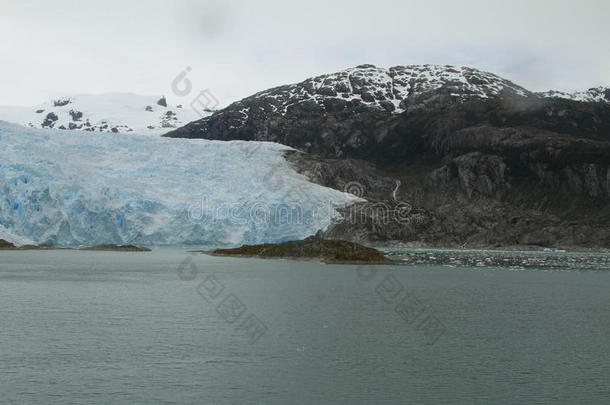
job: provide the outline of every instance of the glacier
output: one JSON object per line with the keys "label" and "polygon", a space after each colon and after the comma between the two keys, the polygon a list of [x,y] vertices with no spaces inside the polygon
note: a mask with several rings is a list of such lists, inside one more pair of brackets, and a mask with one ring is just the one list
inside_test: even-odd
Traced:
{"label": "glacier", "polygon": [[341,216],[337,210],[361,199],[356,196],[314,184],[291,168],[283,155],[292,149],[283,145],[267,142],[223,141],[160,138],[143,135],[32,129],[0,121],[0,228],[16,240],[28,240],[60,246],[79,246],[105,243],[155,245],[212,245],[217,246],[281,241],[301,239],[327,227]]}

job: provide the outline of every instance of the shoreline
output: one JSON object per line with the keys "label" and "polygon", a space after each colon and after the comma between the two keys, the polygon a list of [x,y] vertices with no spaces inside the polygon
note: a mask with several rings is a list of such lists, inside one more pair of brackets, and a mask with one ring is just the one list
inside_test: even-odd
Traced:
{"label": "shoreline", "polygon": [[[407,246],[376,244],[366,245],[366,246],[378,249],[432,250],[437,251],[454,251],[458,252],[477,251],[506,252],[549,253],[606,253],[610,254],[610,248],[603,248],[581,247],[577,246],[569,247],[544,247],[531,245],[490,247],[481,246],[473,247],[444,246],[430,245]],[[0,251],[22,251],[45,250],[102,251],[113,251],[126,252],[130,250],[114,249],[94,249],[94,247],[49,246],[29,245],[24,245],[8,248],[0,246]],[[191,253],[198,253],[207,254],[213,256],[238,256],[236,255],[228,255],[214,254],[212,250],[203,250],[198,248],[203,245],[146,245],[138,248],[151,250],[160,248],[175,249],[183,249]],[[218,248],[232,248],[223,246]]]}
{"label": "shoreline", "polygon": [[[149,252],[153,250],[148,247],[143,247],[132,245],[117,245],[107,244],[84,247],[65,247],[59,246],[37,245],[27,245],[17,246],[9,242],[10,243],[3,243],[0,247],[0,251],[20,251],[61,250],[84,251],[103,251],[126,252]],[[3,242],[7,241],[2,240]]]}
{"label": "shoreline", "polygon": [[237,254],[226,254],[216,253],[213,251],[195,250],[189,252],[203,254],[208,256],[221,257],[227,257],[249,259],[276,260],[305,261],[303,262],[316,262],[324,264],[336,264],[359,265],[393,265],[399,264],[389,258],[387,262],[373,262],[333,260],[326,260],[322,257],[309,257],[287,256],[283,257],[275,256],[260,256]]}

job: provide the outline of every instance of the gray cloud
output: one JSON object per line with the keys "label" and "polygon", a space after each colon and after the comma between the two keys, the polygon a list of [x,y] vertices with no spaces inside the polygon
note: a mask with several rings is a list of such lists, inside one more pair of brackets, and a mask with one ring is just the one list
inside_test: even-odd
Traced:
{"label": "gray cloud", "polygon": [[311,0],[306,2],[268,1],[128,1],[43,1],[3,0],[0,27],[3,45],[0,57],[0,104],[33,104],[61,94],[124,91],[146,94],[170,93],[170,81],[187,66],[194,68],[189,76],[196,88],[210,88],[224,105],[259,90],[364,63],[386,66],[426,63],[468,65],[497,73],[533,90],[572,90],[610,84],[610,54],[607,49],[610,27],[605,20],[610,11],[610,3],[604,0],[572,1],[563,0],[511,1],[470,0],[433,2],[416,0],[332,1]]}

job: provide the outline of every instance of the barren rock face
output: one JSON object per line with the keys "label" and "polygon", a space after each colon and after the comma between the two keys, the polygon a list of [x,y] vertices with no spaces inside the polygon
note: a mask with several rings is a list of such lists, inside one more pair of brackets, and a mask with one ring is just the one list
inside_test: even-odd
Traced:
{"label": "barren rock face", "polygon": [[14,244],[3,239],[0,239],[0,249],[15,249],[16,247]]}

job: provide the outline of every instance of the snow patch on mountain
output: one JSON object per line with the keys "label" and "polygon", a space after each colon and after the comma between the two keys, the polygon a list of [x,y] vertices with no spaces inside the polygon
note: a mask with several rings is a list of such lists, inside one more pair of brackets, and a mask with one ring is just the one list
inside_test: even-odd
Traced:
{"label": "snow patch on mountain", "polygon": [[530,93],[523,88],[494,74],[467,67],[424,65],[396,66],[388,69],[378,68],[373,65],[362,65],[335,73],[312,78],[299,83],[272,89],[258,93],[252,97],[264,98],[268,97],[280,100],[279,108],[283,114],[290,105],[308,100],[320,103],[327,98],[336,98],[344,100],[357,100],[368,106],[373,106],[399,113],[405,110],[408,100],[426,92],[437,90],[444,87],[450,95],[463,100],[471,98],[486,98],[497,96],[502,92],[507,90],[519,95],[525,96]]}
{"label": "snow patch on mountain", "polygon": [[260,142],[171,139],[141,135],[30,129],[0,121],[0,229],[18,238],[30,239],[34,242],[73,246],[103,243],[231,245],[301,239],[327,227],[339,214],[335,209],[359,200],[355,196],[311,183],[292,169],[282,155],[292,148],[273,143]]}
{"label": "snow patch on mountain", "polygon": [[302,82],[278,87],[263,91],[235,103],[225,109],[231,111],[232,127],[237,128],[243,127],[250,116],[252,103],[259,103],[268,106],[268,113],[285,115],[293,105],[308,103],[314,103],[326,109],[326,103],[336,100],[340,102],[356,102],[366,106],[394,113],[400,113],[426,102],[422,97],[441,95],[459,102],[475,99],[484,99],[509,94],[526,97],[534,94],[527,90],[494,74],[467,67],[459,67],[447,65],[420,65],[398,66],[387,69],[378,68],[373,65],[361,65],[349,69],[308,79]]}
{"label": "snow patch on mountain", "polygon": [[122,133],[133,132],[156,135],[162,134],[168,131],[209,115],[212,111],[204,111],[200,114],[187,105],[169,105],[164,96],[144,96],[127,93],[108,93],[97,95],[77,95],[59,98],[33,107],[22,107],[0,106],[0,119],[34,128],[38,128]]}
{"label": "snow patch on mountain", "polygon": [[[476,100],[499,99],[513,100],[519,98],[563,97],[581,101],[610,101],[610,89],[601,87],[584,92],[572,94],[557,92],[535,93],[495,74],[468,67],[429,64],[379,68],[373,65],[363,65],[307,79],[299,83],[280,86],[263,91],[235,102],[212,115],[192,123],[183,128],[171,132],[168,136],[180,136],[195,137],[215,133],[222,138],[223,131],[234,131],[239,138],[247,139],[255,126],[262,132],[260,123],[267,123],[269,129],[274,126],[278,117],[299,120],[326,114],[332,120],[336,114],[358,114],[365,111],[376,110],[390,114],[398,114],[406,112],[416,112],[429,107],[434,108]],[[258,133],[257,139],[266,139],[264,134]]]}
{"label": "snow patch on mountain", "polygon": [[561,98],[568,99],[576,101],[585,102],[603,102],[610,103],[610,88],[606,87],[598,87],[596,88],[592,88],[586,91],[580,91],[571,93],[551,90],[551,91],[539,93],[538,94],[544,97],[553,98]]}

